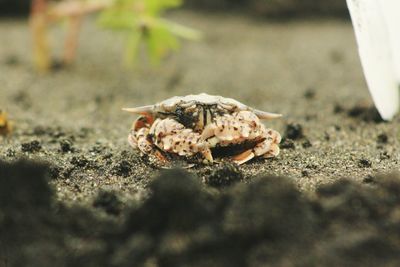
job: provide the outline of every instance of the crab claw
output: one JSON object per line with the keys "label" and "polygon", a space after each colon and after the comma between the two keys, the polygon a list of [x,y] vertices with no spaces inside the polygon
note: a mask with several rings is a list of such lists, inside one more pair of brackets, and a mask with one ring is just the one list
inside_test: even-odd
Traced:
{"label": "crab claw", "polygon": [[233,161],[237,164],[240,165],[250,160],[255,157],[255,155],[252,151],[251,149],[233,157]]}
{"label": "crab claw", "polygon": [[138,117],[134,123],[133,122],[132,128],[134,131],[138,131],[139,129],[147,127],[152,124],[153,124],[154,120],[154,119],[151,115],[147,114],[146,114]]}
{"label": "crab claw", "polygon": [[145,115],[151,113],[152,113],[153,109],[154,106],[152,105],[146,105],[148,106],[144,106],[132,108],[123,108],[122,110],[132,113],[136,114]]}
{"label": "crab claw", "polygon": [[257,115],[258,118],[264,120],[275,119],[279,118],[283,116],[282,114],[272,113],[267,112],[255,109],[253,112]]}

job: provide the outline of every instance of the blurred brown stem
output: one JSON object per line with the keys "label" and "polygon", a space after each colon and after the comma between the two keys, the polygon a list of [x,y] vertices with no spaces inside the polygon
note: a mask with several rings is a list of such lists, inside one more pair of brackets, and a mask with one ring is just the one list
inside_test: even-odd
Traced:
{"label": "blurred brown stem", "polygon": [[68,65],[72,64],[76,57],[78,45],[79,34],[83,17],[84,15],[101,10],[111,4],[111,1],[104,2],[88,3],[82,3],[82,1],[68,0],[52,6],[49,11],[49,20],[57,20],[61,18],[68,18],[68,28],[64,46],[63,64]]}
{"label": "blurred brown stem", "polygon": [[96,3],[85,3],[81,1],[77,0],[66,0],[62,2],[52,5],[48,13],[50,20],[57,20],[61,18],[86,15],[91,13],[99,11],[111,5],[112,1],[111,0],[95,2]]}
{"label": "blurred brown stem", "polygon": [[78,45],[79,33],[83,16],[104,9],[112,4],[112,0],[105,0],[92,3],[85,3],[79,0],[67,0],[57,3],[50,4],[45,0],[32,0],[32,4],[30,20],[30,24],[33,37],[34,62],[39,71],[46,72],[51,68],[51,58],[47,30],[49,24],[64,18],[68,18],[68,28],[64,46],[63,63],[67,65],[71,64],[75,58]]}
{"label": "blurred brown stem", "polygon": [[67,65],[72,64],[76,57],[76,54],[78,45],[79,33],[81,25],[82,20],[82,16],[72,16],[69,18],[68,25],[68,30],[65,42],[64,48],[63,63]]}
{"label": "blurred brown stem", "polygon": [[50,56],[49,45],[47,35],[47,21],[46,14],[47,4],[46,0],[33,0],[32,3],[30,21],[30,25],[32,33],[33,43],[34,62],[37,67],[39,71],[44,72],[49,71],[51,64],[51,60]]}

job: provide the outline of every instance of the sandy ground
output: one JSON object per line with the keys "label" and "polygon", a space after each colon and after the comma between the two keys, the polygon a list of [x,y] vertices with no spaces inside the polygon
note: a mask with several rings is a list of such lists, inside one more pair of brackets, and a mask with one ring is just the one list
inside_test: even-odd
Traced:
{"label": "sandy ground", "polygon": [[[59,199],[67,201],[88,201],[100,190],[116,190],[127,199],[140,197],[145,191],[149,178],[160,169],[149,163],[127,145],[126,137],[134,117],[121,111],[121,107],[151,104],[171,96],[205,92],[234,98],[257,108],[284,114],[282,119],[267,124],[287,137],[287,125],[300,124],[304,136],[297,139],[296,133],[283,143],[281,154],[274,160],[256,160],[239,167],[239,171],[247,182],[260,173],[288,176],[302,191],[313,193],[316,187],[346,177],[358,182],[368,182],[375,173],[388,172],[398,169],[399,154],[399,116],[389,123],[377,122],[363,77],[350,22],[330,20],[279,22],[258,21],[247,17],[199,14],[185,11],[173,14],[172,19],[203,31],[205,35],[204,41],[183,44],[181,51],[171,56],[157,69],[139,64],[134,71],[128,70],[120,64],[122,36],[105,31],[99,31],[89,19],[84,25],[81,37],[79,57],[74,67],[43,76],[36,74],[30,63],[31,58],[29,33],[25,21],[0,21],[0,107],[8,112],[15,129],[11,136],[1,139],[0,158],[8,161],[23,157],[52,163],[52,181]],[[222,166],[198,166],[189,171],[196,173],[204,182],[214,171],[226,168]],[[59,48],[60,33],[55,29],[53,44]]]}

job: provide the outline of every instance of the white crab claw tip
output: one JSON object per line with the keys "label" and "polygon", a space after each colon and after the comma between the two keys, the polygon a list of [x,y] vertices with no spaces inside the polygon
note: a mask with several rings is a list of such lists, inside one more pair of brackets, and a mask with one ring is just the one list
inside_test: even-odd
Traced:
{"label": "white crab claw tip", "polygon": [[153,108],[152,104],[147,106],[138,107],[132,108],[124,108],[121,110],[136,114],[147,114],[152,112]]}
{"label": "white crab claw tip", "polygon": [[266,119],[264,120],[271,119],[275,119],[279,118],[283,116],[282,114],[272,113],[267,112],[259,110],[254,110],[254,112],[260,120],[261,119]]}

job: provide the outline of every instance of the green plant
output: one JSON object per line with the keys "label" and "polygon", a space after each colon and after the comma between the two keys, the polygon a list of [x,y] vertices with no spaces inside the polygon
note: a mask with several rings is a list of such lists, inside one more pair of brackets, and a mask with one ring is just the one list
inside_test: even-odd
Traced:
{"label": "green plant", "polygon": [[165,19],[161,17],[166,10],[179,7],[183,2],[180,0],[72,0],[57,2],[49,2],[46,0],[32,0],[32,8],[30,21],[33,35],[35,66],[40,70],[44,72],[48,71],[51,67],[49,38],[47,29],[50,24],[60,21],[67,21],[68,28],[65,41],[63,58],[62,60],[65,65],[71,64],[75,58],[79,33],[79,29],[84,15],[91,13],[99,13],[98,22],[100,26],[113,30],[121,31],[127,38],[127,42],[125,56],[125,62],[131,65],[137,58],[138,51],[141,43],[146,44],[150,59],[153,64],[158,64],[163,57],[171,51],[176,51],[179,47],[179,38],[194,40],[198,40],[201,36],[199,32]]}
{"label": "green plant", "polygon": [[152,63],[157,64],[169,51],[173,51],[179,49],[179,42],[177,37],[194,40],[200,39],[200,33],[191,29],[162,18],[161,16],[165,10],[178,7],[183,3],[179,0],[115,0],[113,5],[101,12],[98,22],[104,27],[124,32],[127,37],[127,41],[125,59],[128,64],[134,62],[138,53],[140,43],[144,42],[146,44],[150,58]]}

